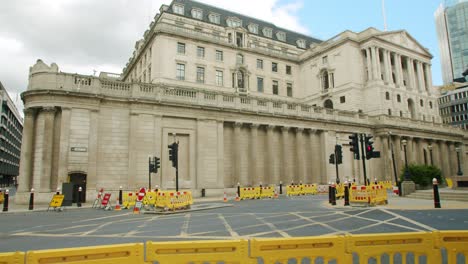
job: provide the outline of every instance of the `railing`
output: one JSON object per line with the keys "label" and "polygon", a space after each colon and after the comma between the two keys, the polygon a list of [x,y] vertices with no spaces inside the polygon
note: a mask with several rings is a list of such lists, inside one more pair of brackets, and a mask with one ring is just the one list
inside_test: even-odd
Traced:
{"label": "railing", "polygon": [[375,234],[343,235],[309,237],[283,238],[254,238],[249,241],[243,239],[234,240],[156,242],[147,241],[146,244],[140,243],[48,250],[36,250],[25,252],[0,253],[0,263],[34,264],[39,263],[72,263],[76,264],[93,263],[103,263],[124,264],[128,263],[145,264],[156,263],[160,264],[217,263],[253,264],[262,263],[266,264],[281,263],[333,263],[337,264],[368,263],[422,263],[431,264],[448,263],[453,264],[458,263],[456,259],[466,259],[468,254],[468,231],[438,231],[434,232],[388,233]]}

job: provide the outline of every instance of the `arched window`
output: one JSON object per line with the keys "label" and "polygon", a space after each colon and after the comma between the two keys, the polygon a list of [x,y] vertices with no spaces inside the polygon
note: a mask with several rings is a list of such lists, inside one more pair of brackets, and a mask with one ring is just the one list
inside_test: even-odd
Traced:
{"label": "arched window", "polygon": [[333,109],[333,104],[332,100],[328,99],[324,102],[324,108]]}
{"label": "arched window", "polygon": [[329,80],[328,71],[324,70],[321,75],[322,89],[324,90],[328,90],[326,89],[330,88],[330,85]]}
{"label": "arched window", "polygon": [[244,74],[240,69],[237,73],[237,87],[240,88],[245,88],[244,85]]}

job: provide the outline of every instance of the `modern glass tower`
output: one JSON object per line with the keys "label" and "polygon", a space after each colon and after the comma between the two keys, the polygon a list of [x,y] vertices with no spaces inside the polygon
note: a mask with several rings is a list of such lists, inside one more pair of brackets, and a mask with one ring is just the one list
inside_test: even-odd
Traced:
{"label": "modern glass tower", "polygon": [[448,0],[439,6],[435,13],[436,27],[438,36],[442,70],[444,84],[452,83],[454,79],[458,79],[463,78],[463,73],[468,67],[468,0]]}

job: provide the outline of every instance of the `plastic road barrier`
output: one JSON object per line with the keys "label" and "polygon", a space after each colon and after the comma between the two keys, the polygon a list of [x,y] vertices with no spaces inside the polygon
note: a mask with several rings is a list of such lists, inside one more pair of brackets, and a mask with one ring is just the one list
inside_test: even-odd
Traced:
{"label": "plastic road barrier", "polygon": [[143,199],[143,204],[145,205],[156,206],[157,194],[157,193],[152,191],[150,192],[146,192],[146,194],[144,198]]}
{"label": "plastic road barrier", "polygon": [[157,196],[156,203],[156,207],[162,208],[165,210],[173,210],[189,208],[193,203],[193,199],[192,196],[191,191],[181,191],[177,192],[171,191],[159,191]]}
{"label": "plastic road barrier", "polygon": [[337,184],[336,187],[336,199],[344,198],[344,184],[340,183],[342,184]]}
{"label": "plastic road barrier", "polygon": [[274,187],[270,186],[265,186],[267,187],[257,187],[260,193],[259,198],[273,198],[274,196]]}
{"label": "plastic road barrier", "polygon": [[253,187],[242,187],[244,188],[240,188],[240,198],[241,200],[248,199],[253,199],[257,198],[257,192],[255,188]]}
{"label": "plastic road barrier", "polygon": [[388,204],[387,190],[383,186],[379,185],[370,185],[368,186],[352,186],[350,190],[350,203],[358,203],[371,205],[382,204]]}
{"label": "plastic road barrier", "polygon": [[314,195],[318,193],[317,186],[316,184],[304,184],[302,188],[302,193],[305,195]]}
{"label": "plastic road barrier", "polygon": [[10,252],[8,253],[0,253],[0,264],[21,264],[25,263],[25,253],[23,252]]}
{"label": "plastic road barrier", "polygon": [[128,209],[135,206],[136,198],[137,195],[135,193],[129,192],[124,192],[123,195],[123,208]]}
{"label": "plastic road barrier", "polygon": [[287,185],[286,187],[287,193],[286,191],[287,196],[295,196],[302,195],[302,185]]}

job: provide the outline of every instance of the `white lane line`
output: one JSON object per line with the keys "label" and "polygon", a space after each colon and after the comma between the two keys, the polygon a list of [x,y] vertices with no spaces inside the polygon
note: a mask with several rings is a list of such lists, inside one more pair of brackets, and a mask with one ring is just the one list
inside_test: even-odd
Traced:
{"label": "white lane line", "polygon": [[79,236],[86,236],[97,231],[98,230],[108,225],[113,224],[113,222],[108,222],[103,224],[102,224],[94,229],[87,231],[88,232],[84,232]]}
{"label": "white lane line", "polygon": [[117,215],[107,216],[95,218],[92,218],[76,221],[70,223],[77,223],[93,221],[98,220],[106,219],[110,218],[114,218],[124,216],[132,214],[130,213],[124,213],[126,214],[121,214]]}
{"label": "white lane line", "polygon": [[255,214],[251,213],[252,216],[256,217],[256,219],[259,221],[263,223],[270,228],[275,232],[279,234],[284,237],[291,237],[288,233],[283,231],[283,230],[278,229],[274,224],[266,221],[262,219],[257,217],[256,216]]}
{"label": "white lane line", "polygon": [[185,218],[185,220],[181,228],[180,236],[183,237],[187,237],[188,235],[188,228],[191,216],[191,214],[189,213],[184,216]]}
{"label": "white lane line", "polygon": [[300,218],[304,220],[321,226],[332,230],[336,232],[344,232],[340,230],[339,230],[328,225],[322,222],[320,222],[310,219],[312,218],[305,217],[296,213],[290,213],[290,214]]}
{"label": "white lane line", "polygon": [[435,231],[438,230],[434,228],[424,224],[418,222],[408,218],[400,215],[393,212],[391,212],[386,209],[380,209],[383,211],[400,219],[408,222],[415,225],[419,226],[428,230],[429,231]]}
{"label": "white lane line", "polygon": [[218,214],[218,218],[221,220],[225,227],[228,232],[230,233],[231,237],[235,238],[239,238],[238,232],[237,234],[227,222],[223,215],[222,214]]}

